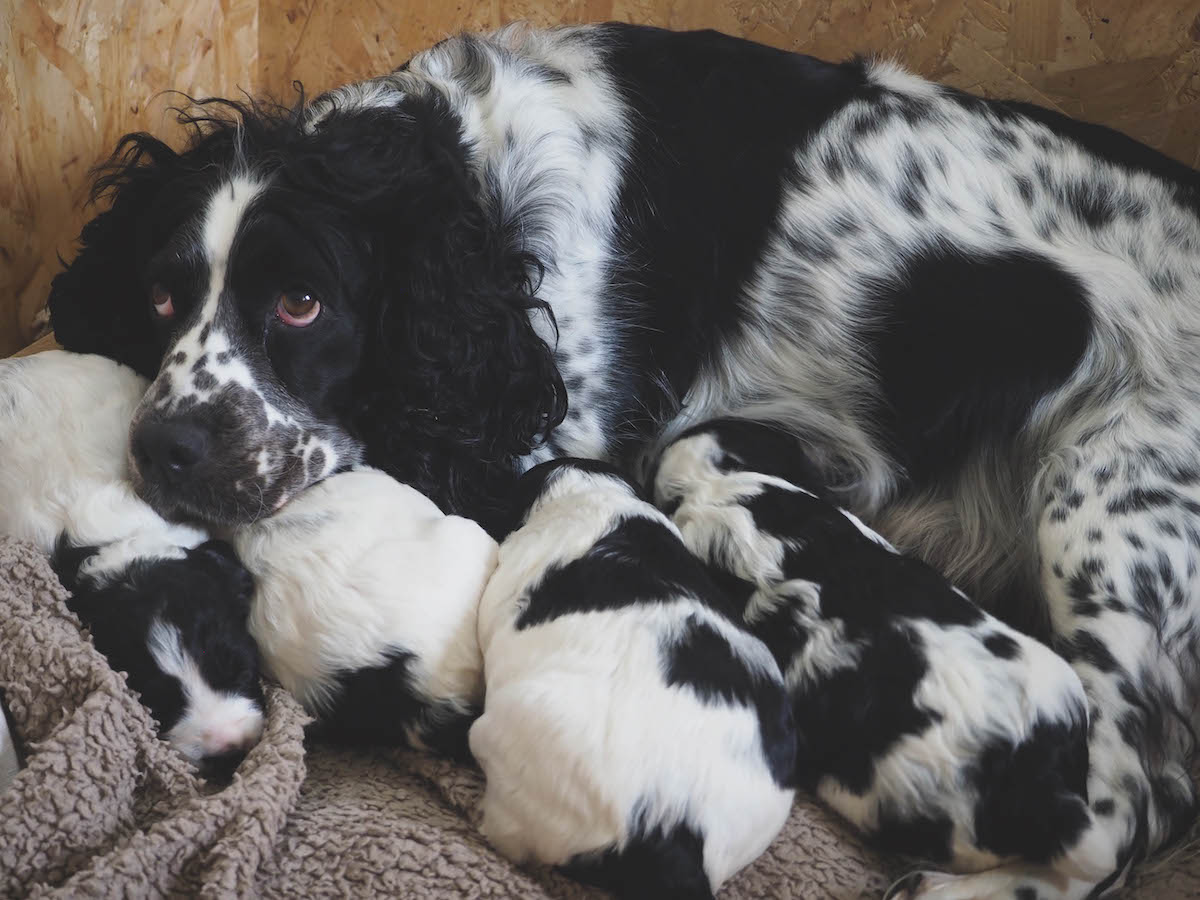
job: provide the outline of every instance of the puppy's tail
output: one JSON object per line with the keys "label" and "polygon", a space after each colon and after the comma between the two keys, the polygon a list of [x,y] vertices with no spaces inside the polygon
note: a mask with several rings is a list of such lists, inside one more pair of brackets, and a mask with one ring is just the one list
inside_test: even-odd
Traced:
{"label": "puppy's tail", "polygon": [[679,900],[713,900],[713,892],[704,869],[702,838],[682,823],[666,833],[659,828],[630,840],[621,851],[613,848],[600,853],[575,857],[563,867],[566,873],[577,880],[604,888],[627,900],[659,900],[664,897]]}

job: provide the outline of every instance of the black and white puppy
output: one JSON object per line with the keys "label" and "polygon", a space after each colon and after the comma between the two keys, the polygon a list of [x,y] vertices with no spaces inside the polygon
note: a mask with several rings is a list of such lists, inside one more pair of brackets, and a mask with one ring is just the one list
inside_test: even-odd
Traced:
{"label": "black and white puppy", "polygon": [[496,563],[497,544],[476,522],[442,513],[430,499],[379,471],[365,468],[335,475],[305,490],[274,515],[239,530],[234,537],[238,552],[258,581],[249,624],[269,671],[317,717],[322,734],[337,741],[400,742],[465,758],[467,730],[482,706],[484,672],[475,625],[480,597]]}
{"label": "black and white puppy", "polygon": [[119,573],[98,573],[87,565],[103,552],[97,547],[72,547],[64,540],[51,561],[58,576],[73,595],[67,604],[90,632],[94,643],[114,669],[127,673],[128,681],[155,718],[165,738],[186,757],[202,764],[203,771],[218,773],[235,765],[262,735],[264,699],[259,677],[257,648],[247,631],[247,619],[254,581],[226,542],[212,540],[186,551],[181,559],[136,559]]}
{"label": "black and white puppy", "polygon": [[1013,860],[1053,867],[1067,878],[1095,879],[1105,874],[1115,850],[1094,828],[1086,800],[1088,711],[1082,683],[1067,662],[1043,645],[984,613],[927,564],[897,553],[882,537],[827,499],[818,475],[795,438],[760,424],[727,420],[694,428],[666,450],[655,477],[655,499],[671,513],[688,547],[711,565],[731,592],[739,592],[746,625],[766,643],[784,672],[798,731],[797,780],[885,847],[963,871],[987,870]]}
{"label": "black and white puppy", "polygon": [[724,598],[683,544],[675,527],[611,468],[601,463],[566,460],[544,463],[525,474],[520,485],[522,525],[502,542],[499,563],[480,604],[479,627],[487,683],[484,713],[470,730],[470,748],[486,774],[482,830],[498,849],[513,860],[565,866],[576,876],[633,897],[705,897],[763,852],[785,822],[793,800],[794,731],[779,669],[764,645],[727,619]]}
{"label": "black and white puppy", "polygon": [[52,556],[55,569],[73,595],[67,604],[90,630],[96,647],[115,669],[127,672],[129,684],[154,714],[166,739],[194,762],[235,759],[260,736],[262,725],[262,699],[255,649],[245,629],[250,578],[227,547],[209,541],[201,528],[166,521],[134,494],[128,475],[127,444],[131,418],[146,389],[146,379],[103,357],[50,351],[27,358],[0,361],[0,533],[31,543]]}

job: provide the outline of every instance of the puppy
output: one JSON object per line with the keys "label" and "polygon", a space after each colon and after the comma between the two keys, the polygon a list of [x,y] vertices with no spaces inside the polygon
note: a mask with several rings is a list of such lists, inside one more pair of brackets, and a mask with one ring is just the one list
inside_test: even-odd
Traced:
{"label": "puppy", "polygon": [[1102,875],[1104,852],[1087,841],[1091,816],[1086,803],[1088,717],[1084,689],[1070,666],[1047,648],[981,611],[929,566],[902,555],[853,516],[830,503],[795,440],[759,424],[727,421],[696,427],[666,450],[654,479],[655,500],[671,514],[687,545],[740,596],[746,625],[766,643],[785,674],[797,728],[796,780],[885,847],[963,870],[987,869],[1011,858],[1056,865],[1072,875]]}
{"label": "puppy", "polygon": [[497,544],[473,521],[443,514],[429,498],[376,470],[364,468],[335,475],[303,491],[276,514],[235,532],[236,550],[259,582],[249,622],[269,670],[319,720],[318,733],[339,741],[403,743],[465,759],[467,729],[482,705],[482,661],[476,631],[478,601],[496,562]]}
{"label": "puppy", "polygon": [[72,594],[68,606],[89,630],[95,644],[114,669],[127,673],[128,682],[155,718],[165,738],[207,775],[228,775],[262,734],[264,700],[260,681],[257,650],[246,628],[253,585],[251,577],[225,541],[209,541],[185,552],[181,559],[138,559],[119,572],[96,570],[95,558],[103,552],[97,547],[72,547],[64,539],[51,559],[59,578]]}
{"label": "puppy", "polygon": [[675,527],[611,468],[595,462],[559,459],[533,468],[519,483],[520,526],[501,544],[499,566],[480,603],[479,627],[487,684],[483,716],[470,729],[470,747],[486,775],[482,829],[490,841],[510,859],[562,866],[577,877],[633,897],[710,897],[729,877],[760,855],[782,827],[792,804],[795,736],[779,669],[764,646],[728,620],[723,597],[682,543]]}
{"label": "puppy", "polygon": [[67,604],[90,630],[97,650],[128,677],[128,683],[157,718],[163,735],[189,759],[216,773],[241,756],[262,732],[262,702],[256,655],[245,625],[250,579],[226,546],[205,542],[208,534],[196,526],[166,522],[135,494],[128,478],[127,444],[131,417],[146,390],[146,380],[106,358],[50,350],[28,358],[0,361],[0,533],[34,544],[49,555],[60,578],[73,595]]}

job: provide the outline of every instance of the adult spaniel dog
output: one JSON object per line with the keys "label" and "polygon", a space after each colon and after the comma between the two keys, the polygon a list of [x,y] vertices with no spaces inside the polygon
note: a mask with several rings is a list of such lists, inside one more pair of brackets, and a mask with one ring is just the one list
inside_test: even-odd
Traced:
{"label": "adult spaniel dog", "polygon": [[1196,815],[1196,793],[1185,767],[1192,749],[1200,547],[1200,180],[1196,172],[1112,131],[1022,103],[989,101],[930,83],[884,61],[828,63],[723,36],[613,24],[541,31],[520,27],[444,41],[386,76],[346,86],[293,108],[203,100],[187,116],[195,135],[181,152],[146,134],[127,135],[94,186],[112,205],[84,227],[79,255],[54,283],[50,303],[56,334],[68,349],[106,354],[155,379],[135,418],[129,446],[140,493],[163,514],[231,524],[267,515],[313,481],[364,460],[497,530],[516,475],[541,460],[567,455],[642,464],[691,424],[723,415],[760,420],[799,436],[838,499],[903,548],[922,555],[1005,618],[1049,639],[1077,670],[1091,701],[1088,796],[1098,840],[1111,848],[1110,874],[1101,880],[1023,863],[928,886],[940,897],[1080,898],[1119,885],[1132,864],[1183,834]]}

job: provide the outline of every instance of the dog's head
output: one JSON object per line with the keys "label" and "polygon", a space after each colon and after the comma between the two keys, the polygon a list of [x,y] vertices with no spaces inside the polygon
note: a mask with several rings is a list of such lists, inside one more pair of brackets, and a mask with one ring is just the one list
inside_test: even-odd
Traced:
{"label": "dog's head", "polygon": [[529,316],[545,306],[532,295],[537,263],[518,251],[482,199],[457,122],[440,96],[397,96],[395,106],[340,108],[327,104],[319,121],[307,110],[204,100],[186,118],[195,135],[182,153],[143,133],[127,136],[96,181],[95,194],[112,203],[81,232],[82,251],[51,287],[50,309],[57,337],[69,349],[106,354],[155,379],[133,420],[129,455],[138,491],[164,515],[233,525],[267,515],[306,485],[365,459],[425,491],[449,509],[482,515],[497,481],[509,482],[515,459],[527,452],[563,417],[566,396],[548,345],[537,334]]}

